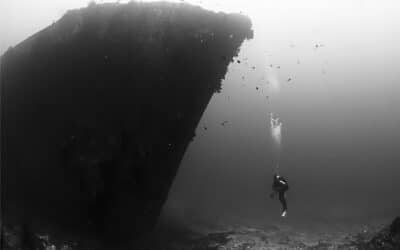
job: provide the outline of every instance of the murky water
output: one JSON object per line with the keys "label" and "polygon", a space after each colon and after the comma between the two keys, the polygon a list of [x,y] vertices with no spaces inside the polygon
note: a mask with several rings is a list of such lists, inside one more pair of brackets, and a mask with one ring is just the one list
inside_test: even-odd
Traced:
{"label": "murky water", "polygon": [[[228,12],[243,10],[253,21],[254,39],[244,42],[237,58],[231,64],[223,82],[222,92],[214,95],[198,126],[195,137],[187,150],[160,218],[160,222],[166,222],[167,226],[179,225],[189,229],[238,228],[242,227],[267,229],[276,225],[292,233],[351,230],[362,224],[386,223],[399,213],[400,209],[400,171],[398,167],[400,160],[400,109],[400,91],[398,66],[400,62],[400,37],[398,29],[400,5],[392,1],[334,1],[309,0],[298,3],[294,1],[230,1],[213,1],[221,4],[217,8]],[[278,165],[280,173],[288,180],[290,188],[287,195],[289,209],[287,218],[280,218],[280,202],[269,198],[273,175]],[[270,116],[271,112],[280,119],[281,125],[271,131]],[[208,7],[209,1],[190,1]],[[11,41],[26,38],[26,34]],[[0,52],[5,51],[6,46],[1,45]]]}
{"label": "murky water", "polygon": [[[290,226],[320,226],[333,227],[338,224],[372,223],[391,219],[400,212],[400,189],[399,150],[400,104],[397,66],[400,61],[399,35],[395,33],[397,19],[394,5],[379,5],[374,1],[360,3],[350,2],[328,7],[272,8],[261,16],[253,16],[255,38],[243,44],[239,56],[231,64],[224,81],[221,93],[214,95],[197,129],[196,137],[187,151],[164,209],[161,219],[178,222],[190,227],[233,225],[237,224],[254,226],[278,223]],[[280,155],[280,172],[289,181],[288,202],[288,218],[281,220],[279,201],[269,199],[272,176],[278,157],[270,132],[269,115],[271,111],[282,120],[282,145]]]}

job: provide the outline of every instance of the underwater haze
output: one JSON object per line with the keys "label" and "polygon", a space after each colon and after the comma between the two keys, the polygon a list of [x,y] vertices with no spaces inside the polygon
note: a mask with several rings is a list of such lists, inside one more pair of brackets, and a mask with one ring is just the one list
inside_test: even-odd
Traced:
{"label": "underwater haze", "polygon": [[[220,91],[213,95],[198,124],[195,135],[184,155],[158,220],[160,226],[185,228],[197,231],[243,227],[267,228],[273,226],[314,230],[318,228],[341,229],[369,223],[387,223],[400,213],[400,81],[400,28],[400,5],[397,1],[361,0],[303,0],[266,1],[248,0],[187,0],[183,2],[199,5],[209,10],[240,13],[251,18],[254,37],[243,42],[238,55],[229,65]],[[60,18],[66,10],[87,6],[87,0],[57,1],[1,0],[0,5],[0,54]],[[286,219],[281,217],[281,206],[278,200],[269,198],[273,176],[277,171],[289,182],[287,194],[288,212]],[[278,120],[271,122],[271,117]]]}
{"label": "underwater haze", "polygon": [[[361,224],[391,220],[400,210],[400,172],[399,168],[400,158],[400,97],[399,73],[397,66],[400,62],[400,33],[397,25],[400,21],[398,16],[399,4],[394,2],[362,1],[283,1],[279,3],[263,3],[251,13],[255,38],[244,43],[237,58],[230,66],[224,81],[221,93],[215,94],[207,108],[197,129],[196,136],[188,148],[164,208],[163,218],[196,227],[237,225],[260,226],[275,223],[288,226],[325,226]],[[273,172],[279,160],[279,171],[288,181],[290,188],[287,193],[288,205],[288,218],[280,219],[280,203],[269,198]],[[281,136],[282,144],[278,153],[270,131],[269,116],[270,112],[279,117],[282,124]]]}

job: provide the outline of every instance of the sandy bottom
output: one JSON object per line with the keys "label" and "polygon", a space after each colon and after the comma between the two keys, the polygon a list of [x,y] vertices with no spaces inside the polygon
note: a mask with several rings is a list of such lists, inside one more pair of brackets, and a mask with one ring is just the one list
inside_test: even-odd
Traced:
{"label": "sandy bottom", "polygon": [[[210,227],[203,226],[191,227],[191,228],[179,226],[172,227],[168,225],[158,228],[155,233],[140,242],[140,249],[147,250],[228,250],[248,250],[297,249],[317,250],[332,249],[366,249],[365,245],[385,227],[385,224],[341,226],[343,227],[325,225],[309,227],[306,226],[301,228],[287,225],[274,225],[254,227],[239,225],[222,225]],[[104,247],[95,247],[96,244],[83,243],[72,240],[61,240],[56,238],[66,238],[64,237],[53,237],[49,235],[35,234],[34,242],[37,249],[50,250],[63,250],[104,249]],[[20,249],[19,229],[11,229],[5,231],[5,240],[10,250]],[[136,249],[138,245],[134,245],[132,249]]]}
{"label": "sandy bottom", "polygon": [[205,228],[186,232],[170,232],[159,240],[161,249],[175,250],[176,249],[188,249],[199,250],[203,249],[226,250],[241,250],[260,249],[260,250],[285,249],[362,249],[362,245],[371,240],[383,227],[383,225],[354,226],[343,230],[301,230],[287,226],[277,226],[259,228],[236,226],[226,227],[226,229],[207,232]]}

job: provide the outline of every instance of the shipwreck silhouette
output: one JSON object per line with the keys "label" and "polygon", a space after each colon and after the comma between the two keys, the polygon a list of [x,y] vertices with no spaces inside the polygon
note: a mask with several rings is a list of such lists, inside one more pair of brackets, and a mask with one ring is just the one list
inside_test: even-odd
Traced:
{"label": "shipwreck silhouette", "polygon": [[127,4],[91,4],[86,8],[68,11],[61,19],[6,52],[1,58],[2,114],[2,182],[3,216],[5,224],[47,224],[82,234],[87,233],[105,241],[125,243],[139,238],[153,229],[186,149],[195,134],[195,130],[201,117],[213,94],[219,91],[229,64],[237,54],[243,40],[252,38],[251,22],[248,18],[238,14],[216,13],[186,4],[132,2]]}

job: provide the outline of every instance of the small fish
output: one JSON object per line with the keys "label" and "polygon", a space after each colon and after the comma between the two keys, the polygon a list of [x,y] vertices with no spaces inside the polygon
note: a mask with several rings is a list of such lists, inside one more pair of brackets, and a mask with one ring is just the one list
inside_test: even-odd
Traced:
{"label": "small fish", "polygon": [[225,124],[229,121],[224,121],[220,124],[223,126],[225,126]]}

